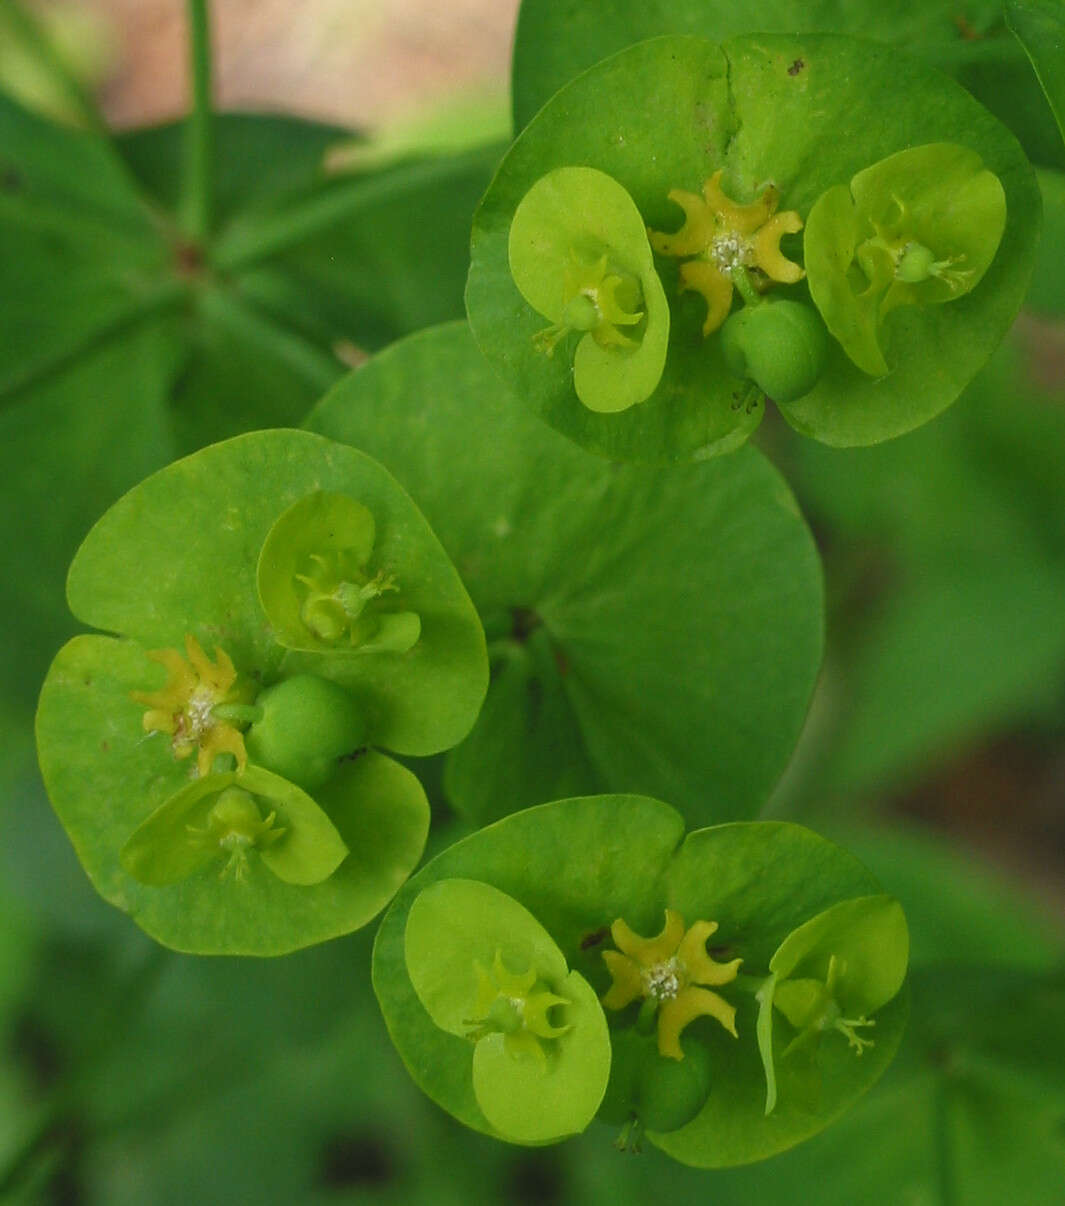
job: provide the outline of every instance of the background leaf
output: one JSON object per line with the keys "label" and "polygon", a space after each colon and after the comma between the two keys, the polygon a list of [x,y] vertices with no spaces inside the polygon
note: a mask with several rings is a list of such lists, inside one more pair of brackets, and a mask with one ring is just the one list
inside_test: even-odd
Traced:
{"label": "background leaf", "polygon": [[627,787],[675,799],[693,822],[752,815],[791,754],[820,656],[819,571],[809,536],[784,485],[752,451],[720,462],[661,471],[639,466],[611,466],[583,454],[523,412],[497,383],[464,328],[455,325],[422,333],[388,350],[335,389],[308,420],[313,428],[371,451],[411,489],[462,574],[489,632],[496,679],[478,725],[447,767],[446,786],[458,807],[481,823],[569,790],[590,791]]}
{"label": "background leaf", "polygon": [[1061,133],[1065,138],[1065,18],[1059,5],[1047,0],[1005,0],[1006,20],[1013,33],[1017,36],[1030,60],[1053,112]]}

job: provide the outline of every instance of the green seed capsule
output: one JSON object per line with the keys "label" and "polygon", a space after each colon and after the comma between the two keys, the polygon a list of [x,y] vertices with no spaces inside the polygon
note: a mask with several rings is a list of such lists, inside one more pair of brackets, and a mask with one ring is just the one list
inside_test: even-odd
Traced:
{"label": "green seed capsule", "polygon": [[347,691],[332,681],[313,675],[296,675],[261,691],[255,705],[262,709],[262,715],[244,735],[249,759],[309,791],[323,784],[333,772],[340,757],[358,748],[365,741],[366,725],[361,708]]}
{"label": "green seed capsule", "polygon": [[814,309],[798,302],[783,300],[744,307],[732,315],[721,328],[721,345],[728,367],[736,376],[754,381],[772,400],[782,403],[790,402],[809,392],[820,378],[826,362],[828,343],[824,325]]}
{"label": "green seed capsule", "polygon": [[635,1028],[611,1032],[612,1058],[609,1084],[597,1116],[607,1122],[623,1125],[636,1118],[643,1129],[666,1134],[687,1124],[698,1114],[708,1097],[710,1088],[710,1055],[705,1045],[693,1040],[683,1043],[685,1059],[677,1060],[660,1056],[654,1034],[646,1037]]}

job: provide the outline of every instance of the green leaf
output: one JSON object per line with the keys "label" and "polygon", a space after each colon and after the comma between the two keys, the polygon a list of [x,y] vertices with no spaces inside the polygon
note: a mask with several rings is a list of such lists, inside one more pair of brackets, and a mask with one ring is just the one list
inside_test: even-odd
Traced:
{"label": "green leaf", "polygon": [[[278,955],[338,936],[366,924],[382,908],[420,859],[428,827],[429,807],[415,776],[382,754],[368,752],[344,764],[310,801],[301,791],[252,766],[231,782],[248,781],[278,813],[278,823],[304,829],[307,839],[284,854],[285,835],[273,851],[248,858],[244,878],[220,877],[216,861],[165,887],[140,883],[123,868],[120,851],[137,835],[126,853],[138,870],[159,869],[167,880],[177,867],[177,856],[164,853],[185,825],[184,810],[206,802],[188,785],[187,764],[173,759],[162,736],[144,737],[130,692],[147,682],[151,665],[134,642],[92,635],[73,638],[57,656],[42,692],[38,715],[38,750],[50,798],[92,882],[104,898],[128,914],[152,937],[173,949],[202,954]],[[350,851],[337,870],[323,881],[306,887],[300,881],[341,852],[338,841]],[[197,784],[230,785],[229,776],[210,776]]]}
{"label": "green leaf", "polygon": [[[327,157],[330,150],[358,138],[353,130],[284,114],[222,112],[213,114],[214,165],[213,197],[217,222],[223,226],[244,212],[272,209],[304,197],[328,180]],[[150,127],[115,132],[115,146],[145,191],[169,212],[176,212],[179,204],[180,173],[176,169],[184,152],[186,122],[181,120]]]}
{"label": "green leaf", "polygon": [[561,4],[556,0],[522,0],[513,55],[513,91],[515,130],[521,130],[556,91],[585,69],[639,41],[666,34],[697,34],[715,41],[756,33],[825,33],[857,35],[899,46],[918,56],[949,63],[952,51],[966,48],[963,37],[985,42],[1000,26],[1001,6],[996,0],[978,0],[965,6],[965,31],[956,22],[956,5],[950,0],[923,0],[886,6],[874,0],[760,0],[756,10],[729,0],[598,0],[595,5]]}
{"label": "green leaf", "polygon": [[[389,474],[364,454],[304,432],[273,431],[254,433],[205,449],[153,475],[120,500],[92,529],[71,566],[67,589],[72,611],[86,623],[136,639],[146,648],[179,647],[186,633],[199,634],[209,649],[220,643],[244,675],[257,672],[266,686],[277,677],[284,657],[284,674],[317,673],[350,690],[366,709],[368,740],[405,754],[429,754],[455,743],[469,730],[484,695],[486,668],[481,627],[458,576],[418,510]],[[407,654],[381,653],[355,658],[330,653],[283,653],[259,604],[256,575],[259,553],[279,514],[319,488],[357,498],[376,517],[378,555],[403,583],[404,600],[422,619],[421,639]]]}
{"label": "green leaf", "polygon": [[[413,988],[435,1024],[447,1032],[476,1041],[471,1068],[475,1096],[489,1123],[503,1136],[519,1142],[548,1142],[583,1130],[592,1119],[605,1090],[610,1064],[610,1047],[605,1018],[594,991],[580,975],[570,972],[559,948],[535,918],[515,900],[487,884],[463,879],[436,881],[415,899],[407,919],[404,943],[406,964]],[[513,977],[528,977],[536,976],[523,990],[521,1015],[509,1017],[508,1027],[518,1023],[517,1035],[531,1036],[538,1053],[509,1051],[506,1043],[515,1031],[490,1029],[492,1012],[484,1012],[491,989]],[[556,1001],[539,1017],[537,997]]]}
{"label": "green leaf", "polygon": [[226,856],[227,847],[216,841],[211,844],[189,840],[210,825],[211,811],[228,789],[237,788],[254,796],[261,820],[276,814],[276,825],[266,830],[266,837],[281,831],[276,844],[254,844],[256,856],[284,883],[298,885],[315,884],[329,877],[349,853],[337,830],[310,796],[283,778],[257,767],[250,767],[242,773],[213,774],[192,781],[159,806],[131,836],[119,854],[124,868],[138,881],[154,887],[179,882]]}
{"label": "green leaf", "polygon": [[[473,877],[512,897],[541,923],[570,967],[602,991],[610,984],[601,952],[609,940],[609,927],[620,917],[639,935],[660,929],[664,906],[680,912],[685,923],[717,921],[713,949],[741,959],[746,979],[768,976],[771,957],[792,931],[839,902],[879,891],[878,883],[854,858],[802,827],[777,823],[732,824],[691,832],[681,844],[681,819],[667,806],[639,796],[604,796],[560,801],[515,814],[456,843],[432,860],[403,888],[380,926],[374,952],[374,985],[392,1038],[418,1084],[436,1101],[472,1128],[493,1133],[469,1086],[472,1055],[468,1043],[445,1034],[430,1019],[418,998],[404,944],[408,918],[420,893],[444,879]],[[757,1002],[727,983],[718,991],[739,1008],[736,1039],[712,1019],[697,1019],[684,1030],[684,1043],[708,1048],[712,1070],[709,1094],[694,1120],[670,1133],[650,1132],[651,1141],[679,1160],[700,1167],[718,1167],[763,1158],[820,1130],[871,1085],[888,1064],[899,1042],[906,1010],[905,996],[899,996],[877,1012],[877,1044],[859,1062],[843,1043],[826,1045],[815,1061],[784,1070],[776,1114],[764,1118],[764,1081],[756,1036]],[[624,1012],[611,1019],[624,1029],[634,1020]],[[420,951],[426,951],[430,940],[422,931]]]}
{"label": "green leaf", "polygon": [[105,139],[56,125],[25,110],[0,93],[0,262],[3,268],[4,305],[0,317],[0,398],[91,349],[98,341],[152,309],[167,251],[120,161]]}
{"label": "green leaf", "polygon": [[753,814],[790,757],[818,666],[821,637],[819,571],[811,539],[781,479],[754,450],[720,462],[661,471],[635,466],[610,466],[583,455],[507,399],[463,328],[454,325],[419,334],[380,355],[329,394],[309,420],[311,427],[370,450],[412,490],[460,571],[490,632],[495,676],[481,720],[447,766],[447,789],[459,808],[481,823],[564,792],[634,789],[674,799],[694,822]]}
{"label": "green leaf", "polygon": [[658,276],[642,218],[628,194],[608,176],[586,167],[557,168],[537,181],[519,204],[509,234],[508,259],[515,283],[530,306],[553,323],[540,337],[540,345],[549,356],[571,332],[579,333],[573,364],[573,383],[578,397],[591,411],[616,413],[642,401],[655,389],[664,367],[669,329],[669,308]]}
{"label": "green leaf", "polygon": [[[507,244],[516,208],[534,183],[552,169],[577,163],[607,173],[631,195],[649,228],[672,231],[678,221],[669,190],[699,191],[715,172],[723,169],[725,194],[741,203],[754,199],[770,180],[779,191],[779,209],[807,217],[819,196],[907,146],[954,141],[975,151],[1006,190],[1008,221],[998,254],[977,288],[950,306],[907,308],[895,317],[893,370],[885,381],[872,381],[836,346],[816,387],[796,401],[780,404],[785,417],[802,433],[838,446],[880,442],[920,425],[950,404],[979,369],[1014,317],[1026,288],[1038,233],[1039,204],[1032,172],[1013,136],[957,85],[888,49],[837,37],[760,35],[716,45],[694,38],[659,38],[629,48],[573,80],[544,106],[509,150],[475,217],[467,305],[476,339],[512,389],[536,413],[587,448],[617,459],[682,460],[728,450],[747,438],[761,414],[761,404],[744,406],[740,381],[727,370],[717,336],[701,337],[706,303],[685,293],[677,300],[674,261],[658,260],[672,309],[669,352],[660,386],[645,402],[618,415],[594,415],[581,405],[569,381],[532,342],[542,319],[525,305],[508,271]],[[804,299],[805,285],[773,287],[782,298]],[[605,107],[613,113],[610,138],[604,138],[599,118]],[[860,137],[838,139],[841,127],[862,131]]]}
{"label": "green leaf", "polygon": [[1059,129],[1065,138],[1065,18],[1060,5],[1052,0],[1006,0],[1005,8],[1007,24],[1020,42],[1029,58],[1054,114]]}
{"label": "green leaf", "polygon": [[884,581],[887,587],[874,608],[839,614],[839,655],[832,659],[837,726],[823,772],[834,791],[850,791],[909,777],[968,742],[1050,707],[1065,660],[1065,634],[1054,617],[1065,582],[1065,498],[1059,466],[1065,451],[1065,421],[1046,373],[1054,326],[1021,321],[957,408],[905,441],[841,454],[806,442],[797,448],[797,483],[806,508],[831,534],[829,576],[839,580]]}

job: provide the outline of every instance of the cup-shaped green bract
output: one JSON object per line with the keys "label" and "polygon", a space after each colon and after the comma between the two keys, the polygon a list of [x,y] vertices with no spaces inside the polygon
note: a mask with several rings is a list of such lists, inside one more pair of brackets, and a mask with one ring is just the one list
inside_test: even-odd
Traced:
{"label": "cup-shaped green bract", "polygon": [[[770,959],[770,977],[759,991],[758,1038],[767,1081],[766,1114],[771,1113],[776,1103],[776,1060],[810,1048],[831,1037],[833,1042],[844,1042],[858,1055],[875,1044],[875,1014],[898,995],[905,979],[909,954],[908,928],[900,904],[888,896],[878,895],[842,901],[807,921],[788,936]],[[791,1041],[779,1056],[774,1041],[774,1032],[790,1027]],[[774,1019],[774,1008],[789,1024],[782,1028]]]}
{"label": "cup-shaped green bract", "polygon": [[[803,827],[781,823],[734,823],[685,833],[677,812],[647,797],[612,795],[560,801],[519,812],[461,840],[434,858],[401,889],[381,924],[374,950],[374,984],[391,1036],[416,1081],[437,1102],[473,1129],[499,1135],[473,1089],[473,1051],[461,1028],[476,977],[457,956],[435,961],[432,935],[412,920],[439,881],[473,879],[510,897],[535,917],[560,952],[559,967],[584,977],[601,995],[617,1065],[599,1110],[604,1120],[645,1131],[649,1140],[682,1162],[706,1168],[744,1163],[770,1156],[818,1132],[877,1080],[898,1047],[906,1014],[906,996],[899,992],[876,1010],[876,1042],[858,1060],[843,1041],[813,1044],[803,1060],[778,1060],[778,1103],[770,1118],[765,1115],[766,1082],[759,1049],[757,991],[774,977],[769,963],[791,934],[827,910],[858,898],[882,899],[877,881],[852,856]],[[484,947],[500,946],[504,966],[519,974],[521,960],[494,931]],[[898,977],[898,951],[891,949],[882,980]],[[414,933],[419,934],[420,971],[411,960]],[[663,1033],[680,1029],[679,1047],[663,1042]],[[474,940],[464,932],[458,942],[465,951]],[[878,974],[872,958],[866,963],[870,980]],[[677,939],[662,942],[672,925]],[[806,969],[804,950],[795,969]],[[780,1028],[790,1025],[778,1009]],[[505,1009],[495,1019],[506,1025]]]}
{"label": "cup-shaped green bract", "polygon": [[729,317],[721,329],[722,350],[731,371],[740,378],[752,380],[772,401],[791,402],[809,392],[821,376],[827,357],[828,346],[824,326],[813,307],[805,304],[784,300],[745,307]]}
{"label": "cup-shaped green bract", "polygon": [[[487,666],[481,625],[454,569],[413,502],[379,464],[357,451],[305,433],[267,430],[210,447],[157,473],[119,500],[90,532],[71,566],[68,589],[71,607],[82,620],[122,636],[78,636],[58,653],[42,691],[37,724],[40,765],[52,801],[97,889],[165,945],[200,953],[277,954],[345,933],[366,923],[383,907],[420,858],[428,828],[428,804],[416,777],[377,749],[424,755],[453,745],[471,726],[486,688]],[[344,571],[383,568],[403,575],[403,600],[420,623],[417,641],[405,649],[296,649],[278,643],[276,626],[261,606],[258,585],[260,552],[281,518],[298,515],[297,536],[320,520],[323,506],[355,555]],[[345,524],[354,514],[362,524],[361,543]]]}
{"label": "cup-shaped green bract", "polygon": [[414,990],[433,1022],[443,1031],[472,1042],[472,1083],[476,1102],[497,1134],[515,1142],[542,1143],[583,1131],[600,1105],[609,1075],[611,1050],[604,1013],[588,981],[570,969],[554,940],[523,905],[488,884],[464,879],[447,879],[430,884],[413,902],[406,921],[404,945],[406,966]]}
{"label": "cup-shaped green bract", "polygon": [[373,558],[376,527],[373,515],[365,505],[343,494],[318,491],[297,502],[278,518],[265,539],[259,558],[257,576],[260,601],[281,646],[310,652],[407,653],[420,636],[420,617],[401,607],[402,587],[386,566],[369,567]]}
{"label": "cup-shaped green bract", "polygon": [[[475,216],[466,300],[471,325],[482,351],[517,396],[535,413],[581,445],[615,460],[677,461],[729,452],[749,437],[764,413],[764,400],[729,367],[716,329],[704,336],[710,296],[725,312],[738,306],[730,274],[739,263],[771,299],[810,303],[810,282],[803,278],[803,224],[820,197],[906,148],[952,143],[969,149],[1002,185],[1007,219],[995,256],[978,285],[948,304],[899,305],[888,315],[890,372],[879,378],[866,373],[831,339],[824,371],[810,390],[778,405],[798,431],[832,445],[866,445],[896,436],[926,422],[954,401],[1006,332],[1023,301],[1039,235],[1040,205],[1033,172],[1014,136],[954,81],[884,46],[826,34],[758,34],[715,44],[696,37],[667,36],[632,45],[574,77],[540,108],[509,149]],[[666,363],[654,393],[625,411],[597,414],[580,402],[566,357],[546,357],[534,342],[544,318],[526,303],[509,268],[510,231],[521,202],[539,180],[575,163],[611,176],[631,198],[661,251],[655,260],[671,310]],[[904,275],[945,263],[939,258],[923,268],[916,252]],[[755,231],[748,226],[761,206],[766,222]],[[947,246],[947,258],[975,247]]]}
{"label": "cup-shaped green bract", "polygon": [[254,853],[281,882],[297,885],[316,884],[330,877],[348,854],[347,846],[322,808],[305,792],[282,777],[253,766],[240,773],[218,773],[195,779],[160,805],[134,832],[122,849],[120,857],[125,870],[142,884],[159,886],[177,883],[222,860],[221,872],[240,878],[247,874],[247,862]]}
{"label": "cup-shaped green bract", "polygon": [[857,173],[849,182],[827,190],[810,211],[804,243],[810,291],[830,330],[855,364],[869,375],[880,377],[891,371],[884,347],[891,348],[890,313],[901,306],[926,306],[958,300],[976,288],[992,263],[1006,224],[1006,196],[999,178],[985,168],[979,155],[968,147],[947,143],[935,143],[900,151]]}
{"label": "cup-shaped green bract", "polygon": [[626,190],[605,173],[586,167],[568,166],[555,169],[539,179],[518,204],[508,236],[508,260],[514,283],[528,303],[554,325],[536,339],[547,355],[571,333],[579,336],[573,356],[573,385],[578,399],[593,412],[620,412],[644,400],[655,390],[664,368],[669,330],[669,308],[654,262],[643,219]]}

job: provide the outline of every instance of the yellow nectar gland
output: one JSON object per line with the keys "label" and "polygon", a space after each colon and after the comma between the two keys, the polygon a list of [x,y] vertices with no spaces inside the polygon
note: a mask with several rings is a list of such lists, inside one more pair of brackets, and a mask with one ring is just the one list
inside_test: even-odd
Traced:
{"label": "yellow nectar gland", "polygon": [[802,269],[783,255],[779,246],[782,235],[801,231],[803,223],[797,211],[776,212],[779,201],[779,191],[771,185],[756,202],[742,206],[728,198],[719,186],[722,173],[719,169],[703,186],[702,196],[675,188],[667,194],[685,213],[685,222],[675,234],[648,231],[652,247],[661,254],[676,257],[693,257],[680,266],[681,289],[699,292],[707,302],[708,312],[702,329],[705,337],[721,326],[728,316],[732,304],[735,270],[751,268],[772,282],[795,283],[805,275]]}
{"label": "yellow nectar gland", "polygon": [[181,760],[197,753],[197,773],[202,776],[209,774],[216,756],[225,752],[236,757],[238,769],[243,770],[247,760],[243,736],[232,724],[214,718],[213,709],[220,704],[234,702],[239,698],[235,688],[237,673],[229,656],[218,646],[215,650],[215,663],[208,658],[194,636],[187,634],[185,638],[186,658],[173,648],[147,652],[148,658],[161,664],[169,674],[169,680],[162,689],[150,692],[131,692],[131,699],[149,706],[142,719],[145,732],[161,732],[169,735],[174,756]]}
{"label": "yellow nectar gland", "polygon": [[715,963],[706,950],[706,940],[718,929],[717,922],[697,921],[687,931],[680,913],[666,908],[664,929],[654,938],[644,938],[634,933],[623,919],[616,920],[610,929],[618,951],[604,950],[603,957],[613,981],[601,1002],[605,1008],[620,1010],[639,998],[652,1002],[657,1014],[658,1051],[663,1056],[679,1060],[685,1057],[678,1038],[684,1028],[698,1016],[706,1015],[714,1018],[735,1037],[735,1008],[708,987],[724,985],[734,980],[742,960],[736,959],[726,964]]}
{"label": "yellow nectar gland", "polygon": [[534,1057],[543,1064],[546,1058],[541,1040],[557,1038],[569,1030],[569,1025],[557,1026],[548,1021],[548,1012],[555,1006],[571,1004],[568,1000],[542,987],[537,987],[538,976],[534,967],[519,975],[510,972],[503,963],[501,951],[497,950],[490,972],[475,960],[478,988],[473,1017],[467,1022],[472,1028],[468,1035],[474,1042],[492,1033],[502,1033],[504,1050],[515,1058]]}

